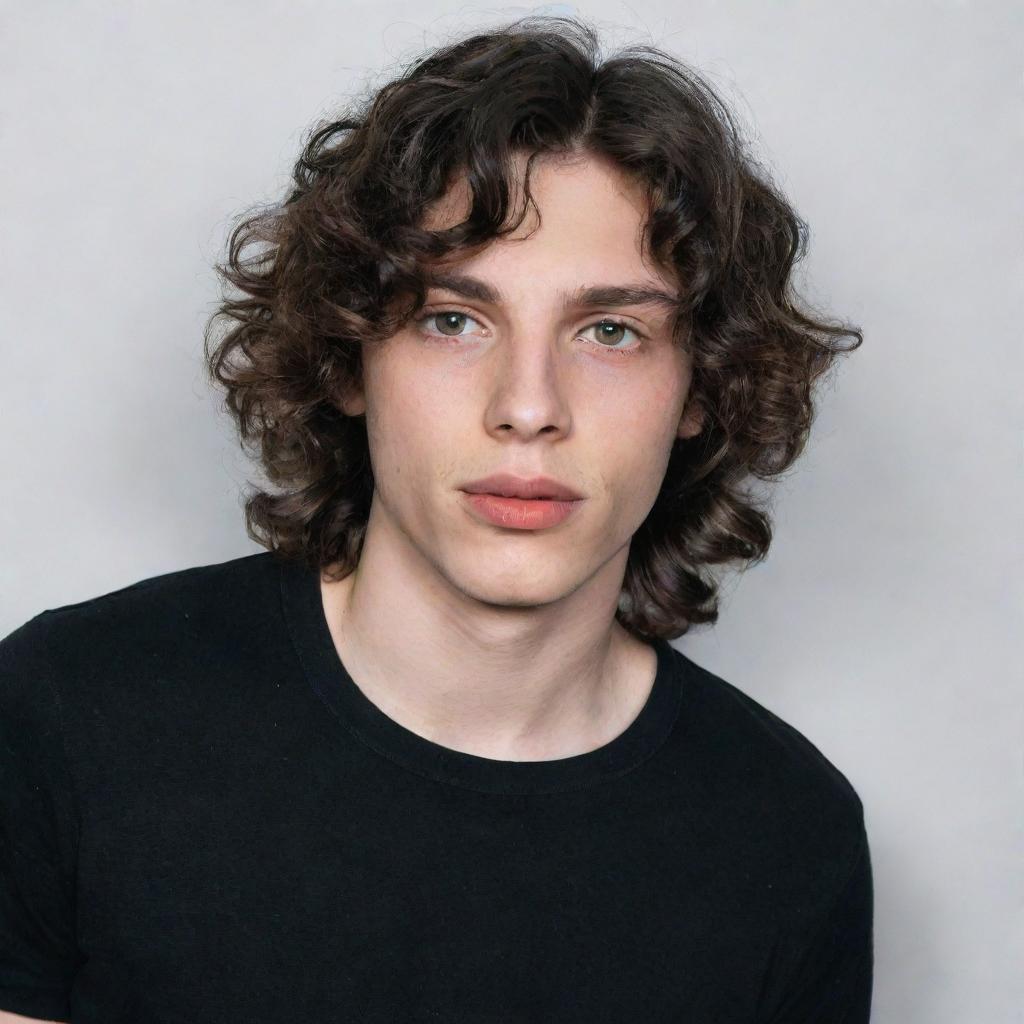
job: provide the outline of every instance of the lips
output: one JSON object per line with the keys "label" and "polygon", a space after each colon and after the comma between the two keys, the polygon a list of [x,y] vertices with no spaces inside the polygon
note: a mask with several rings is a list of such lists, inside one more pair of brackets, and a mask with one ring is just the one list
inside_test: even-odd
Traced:
{"label": "lips", "polygon": [[488,494],[526,499],[541,499],[571,501],[580,500],[583,496],[563,483],[550,477],[540,476],[529,478],[522,478],[506,473],[498,473],[463,485],[460,490],[477,494]]}

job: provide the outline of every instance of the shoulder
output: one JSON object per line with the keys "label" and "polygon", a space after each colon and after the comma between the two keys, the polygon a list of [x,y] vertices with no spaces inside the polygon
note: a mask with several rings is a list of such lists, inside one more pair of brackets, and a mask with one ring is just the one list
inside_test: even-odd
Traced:
{"label": "shoulder", "polygon": [[676,652],[684,677],[691,688],[699,691],[707,712],[715,713],[722,727],[727,729],[726,738],[734,744],[742,738],[749,757],[762,760],[766,766],[777,771],[788,771],[811,785],[819,787],[833,799],[858,812],[862,809],[861,800],[850,780],[807,736],[744,690],[695,662],[680,651]]}
{"label": "shoulder", "polygon": [[765,836],[772,836],[783,856],[830,863],[838,870],[851,865],[862,855],[866,844],[863,801],[848,777],[808,736],[732,682],[727,681],[674,648],[684,693],[679,754],[699,761],[705,778],[713,779],[719,801],[729,802],[750,833],[760,829]]}
{"label": "shoulder", "polygon": [[79,622],[91,622],[143,615],[180,608],[186,612],[190,605],[209,605],[239,586],[248,584],[274,573],[275,555],[267,550],[215,563],[191,566],[138,580],[122,587],[79,602],[62,605],[42,611],[34,618],[50,628],[70,627]]}
{"label": "shoulder", "polygon": [[43,610],[0,640],[0,700],[4,709],[29,715],[52,705],[87,729],[117,714],[142,713],[152,699],[170,692],[182,693],[197,680],[213,676],[230,659],[243,663],[252,640],[276,620],[280,601],[276,555],[264,551],[214,564],[193,566],[144,579],[86,600]]}
{"label": "shoulder", "polygon": [[94,597],[41,611],[0,641],[11,649],[25,652],[42,649],[59,661],[62,655],[85,654],[99,659],[114,641],[126,642],[129,648],[144,646],[147,641],[157,643],[166,638],[180,639],[211,621],[224,626],[234,612],[251,612],[270,592],[276,593],[276,564],[272,552],[259,552],[221,562],[194,566],[146,578]]}

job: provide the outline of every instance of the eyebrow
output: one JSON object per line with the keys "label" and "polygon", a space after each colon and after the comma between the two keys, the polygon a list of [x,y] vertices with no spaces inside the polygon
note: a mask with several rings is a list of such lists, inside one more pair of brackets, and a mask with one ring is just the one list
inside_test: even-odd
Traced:
{"label": "eyebrow", "polygon": [[[681,299],[667,292],[641,284],[601,285],[578,288],[570,292],[562,292],[562,308],[567,309],[594,306],[617,307],[639,305],[659,306],[673,312],[678,311]],[[500,303],[504,298],[500,291],[488,283],[472,276],[453,272],[431,272],[425,276],[428,286],[446,289],[469,299],[495,304]]]}

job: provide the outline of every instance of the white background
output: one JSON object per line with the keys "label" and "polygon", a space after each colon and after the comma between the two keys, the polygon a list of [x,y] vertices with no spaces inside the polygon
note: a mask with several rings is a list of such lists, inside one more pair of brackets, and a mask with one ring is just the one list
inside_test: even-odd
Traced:
{"label": "white background", "polygon": [[863,326],[866,340],[825,390],[810,448],[776,492],[776,537],[768,560],[729,585],[718,626],[683,637],[675,644],[797,726],[847,775],[865,802],[876,886],[876,976],[873,1020],[882,1024],[1006,1024],[1023,1019],[1022,659],[1011,634],[1022,622],[1021,321],[1024,136],[1024,5],[1005,2],[646,2],[494,8],[415,2],[22,2],[0,4],[0,460],[0,636],[41,610],[89,598],[153,575],[259,550],[244,534],[239,492],[251,474],[201,369],[201,332],[218,296],[213,270],[232,220],[251,204],[280,197],[307,127],[430,45],[528,12],[581,13],[600,29],[607,49],[633,40],[654,43],[697,65],[735,108],[812,232],[802,291],[818,304]]}

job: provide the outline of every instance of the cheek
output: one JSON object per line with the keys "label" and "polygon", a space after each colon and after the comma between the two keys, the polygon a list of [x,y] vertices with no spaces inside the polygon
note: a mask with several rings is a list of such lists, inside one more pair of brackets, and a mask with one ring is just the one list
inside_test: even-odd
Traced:
{"label": "cheek", "polygon": [[632,377],[624,374],[601,382],[587,398],[586,405],[593,412],[588,418],[609,444],[629,450],[638,449],[632,453],[639,460],[654,458],[664,447],[671,447],[682,411],[684,389],[687,379],[684,368],[675,361],[660,360],[643,374]]}
{"label": "cheek", "polygon": [[640,507],[646,513],[660,489],[666,467],[670,441],[665,441],[665,429],[659,424],[652,425],[656,428],[645,432],[636,429],[637,423],[633,421],[613,436],[605,436],[601,444],[599,460],[606,484],[618,509],[624,513]]}
{"label": "cheek", "polygon": [[366,417],[368,440],[379,490],[386,492],[388,479],[401,478],[404,493],[407,482],[434,479],[438,466],[451,466],[451,472],[456,472],[459,450],[465,460],[467,437],[461,403],[443,369],[435,371],[421,361],[413,366],[396,357],[382,354],[365,372],[367,403]]}
{"label": "cheek", "polygon": [[619,386],[602,392],[594,406],[599,412],[588,420],[589,449],[593,451],[617,508],[626,519],[634,518],[639,509],[641,520],[650,509],[661,487],[676,434],[682,407],[682,399],[678,381],[683,377],[680,367],[665,367],[662,373],[631,386],[619,381]]}

